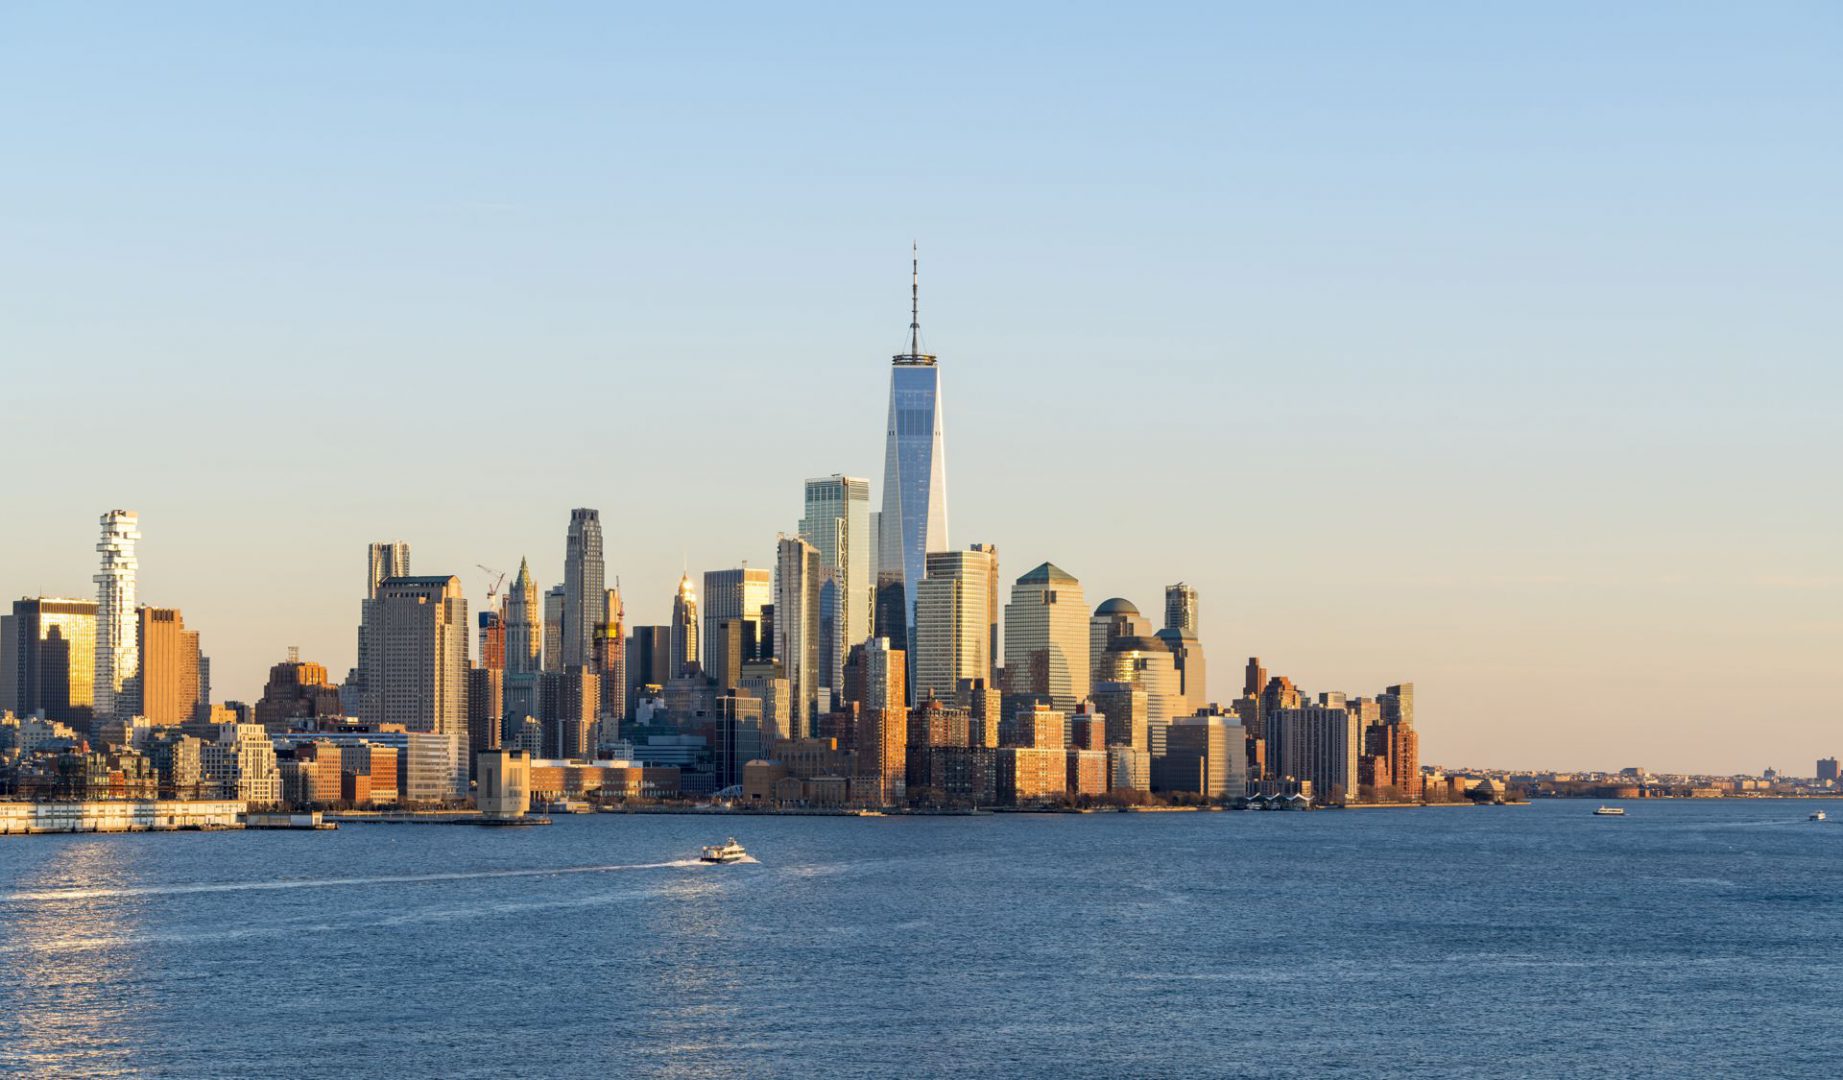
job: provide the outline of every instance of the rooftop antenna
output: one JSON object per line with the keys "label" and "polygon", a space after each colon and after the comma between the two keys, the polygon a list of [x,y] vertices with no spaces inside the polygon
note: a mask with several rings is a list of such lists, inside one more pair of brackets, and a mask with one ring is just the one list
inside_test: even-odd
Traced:
{"label": "rooftop antenna", "polygon": [[912,240],[912,311],[911,334],[911,356],[919,355],[918,287],[918,242]]}

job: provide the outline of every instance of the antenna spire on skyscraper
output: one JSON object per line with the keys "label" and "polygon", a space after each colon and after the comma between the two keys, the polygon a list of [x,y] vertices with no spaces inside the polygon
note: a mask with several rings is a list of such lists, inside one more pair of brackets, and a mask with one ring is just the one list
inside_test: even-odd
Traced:
{"label": "antenna spire on skyscraper", "polygon": [[918,263],[918,242],[912,240],[912,310],[911,333],[911,356],[919,355],[918,285],[919,280]]}

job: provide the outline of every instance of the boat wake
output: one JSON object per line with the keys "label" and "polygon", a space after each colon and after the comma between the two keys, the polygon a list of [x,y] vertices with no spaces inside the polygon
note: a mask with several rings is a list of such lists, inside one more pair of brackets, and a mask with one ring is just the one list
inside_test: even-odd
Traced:
{"label": "boat wake", "polygon": [[611,873],[625,871],[694,867],[703,865],[697,858],[653,863],[470,871],[427,874],[212,883],[89,888],[75,887],[14,892],[0,895],[0,902],[31,903],[51,903],[97,899],[212,893],[353,887],[509,878]]}

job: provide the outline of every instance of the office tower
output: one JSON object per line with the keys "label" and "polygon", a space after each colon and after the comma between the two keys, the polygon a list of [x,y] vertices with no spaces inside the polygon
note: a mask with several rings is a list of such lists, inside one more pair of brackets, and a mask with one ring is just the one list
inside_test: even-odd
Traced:
{"label": "office tower", "polygon": [[986,676],[989,685],[995,688],[999,686],[999,672],[1002,666],[1000,647],[1000,623],[999,614],[1001,590],[998,549],[994,544],[974,543],[969,550],[986,555],[986,592],[987,600],[986,621],[988,625],[988,646],[987,653],[990,669]]}
{"label": "office tower", "polygon": [[[1175,711],[1180,715],[1191,715],[1209,706],[1206,666],[1203,649],[1194,629],[1197,611],[1195,590],[1181,584],[1167,588],[1167,624],[1154,635],[1164,643],[1171,654],[1178,678],[1179,690],[1183,705]],[[1171,590],[1185,590],[1174,607]],[[1175,625],[1170,621],[1174,616],[1180,621]]]}
{"label": "office tower", "polygon": [[565,572],[563,589],[561,661],[563,665],[590,666],[592,662],[594,627],[601,620],[605,599],[605,568],[602,532],[597,509],[578,508],[572,510],[566,538]]}
{"label": "office tower", "polygon": [[1172,721],[1186,714],[1185,704],[1173,657],[1165,643],[1156,637],[1116,637],[1108,647],[1099,668],[1102,682],[1125,683],[1137,686],[1146,692],[1148,747],[1155,759],[1165,752],[1164,731]]}
{"label": "office tower", "polygon": [[1247,697],[1259,697],[1263,692],[1267,684],[1268,675],[1267,670],[1260,662],[1258,657],[1250,657],[1246,665],[1243,695]]}
{"label": "office tower", "polygon": [[1817,759],[1815,770],[1815,778],[1819,784],[1833,785],[1839,780],[1839,766],[1838,759],[1834,757]]}
{"label": "office tower", "polygon": [[24,718],[42,711],[47,720],[87,731],[93,719],[98,605],[92,600],[40,597],[15,600],[11,614],[0,619],[0,663],[5,669],[4,695],[0,697],[0,707]]}
{"label": "office tower", "polygon": [[990,660],[989,589],[994,575],[994,554],[978,548],[965,551],[929,552],[926,562],[926,577],[917,585],[913,691],[918,702],[928,694],[951,701],[963,679],[988,679],[992,665]]}
{"label": "office tower", "polygon": [[1090,699],[1096,711],[1105,717],[1106,743],[1111,746],[1123,746],[1150,751],[1149,696],[1143,687],[1134,683],[1103,680],[1095,685]]}
{"label": "office tower", "polygon": [[774,600],[775,658],[780,661],[791,689],[791,738],[807,738],[814,731],[822,673],[818,670],[822,571],[817,548],[801,539],[782,535],[778,540]]}
{"label": "office tower", "polygon": [[851,649],[847,665],[855,670],[845,678],[855,698],[846,705],[855,706],[861,723],[858,741],[859,800],[869,805],[895,805],[905,798],[908,689],[906,683],[907,659],[900,650],[891,649],[887,638],[877,637]]}
{"label": "office tower", "polygon": [[1400,724],[1412,727],[1414,723],[1414,687],[1412,683],[1404,683],[1388,687],[1384,693],[1377,698],[1381,711],[1382,722],[1388,724]]}
{"label": "office tower", "polygon": [[564,759],[591,759],[594,755],[594,730],[599,711],[599,678],[594,671],[579,665],[569,665],[561,672],[545,672],[541,679],[540,709],[544,732],[545,753],[550,757]]}
{"label": "office tower", "polygon": [[670,664],[670,648],[671,630],[669,626],[636,626],[627,643],[627,708],[630,716],[645,687],[651,686],[662,688],[671,681],[673,674]]}
{"label": "office tower", "polygon": [[825,686],[841,687],[844,656],[850,647],[870,637],[873,614],[872,570],[869,531],[870,517],[868,480],[836,474],[829,477],[806,479],[804,487],[804,514],[799,524],[799,536],[818,549],[822,573],[837,583],[835,625],[827,655],[822,658]]}
{"label": "office tower", "polygon": [[1165,587],[1165,628],[1187,631],[1194,635],[1199,631],[1197,590],[1182,582]]}
{"label": "office tower", "polygon": [[1338,804],[1357,793],[1359,754],[1359,720],[1343,705],[1296,705],[1276,709],[1266,714],[1269,775],[1311,782],[1314,802]]}
{"label": "office tower", "polygon": [[764,751],[763,726],[763,701],[744,692],[731,689],[715,699],[715,759],[716,783],[719,790],[742,783],[744,766],[750,761],[760,758]]}
{"label": "office tower", "polygon": [[764,610],[773,604],[773,573],[767,568],[742,566],[737,568],[705,572],[703,576],[702,631],[703,668],[718,681],[720,690],[732,687],[739,671],[729,671],[726,679],[718,675],[717,658],[713,651],[721,644],[716,640],[719,623],[734,622],[743,662],[760,659],[772,651],[772,645],[764,631]]}
{"label": "office tower", "polygon": [[365,598],[361,603],[361,618],[358,632],[357,657],[354,667],[348,677],[349,690],[357,697],[362,697],[364,692],[363,674],[368,668],[369,645],[366,636],[366,627],[371,621],[368,606],[374,600],[383,580],[410,576],[410,545],[405,541],[370,542],[367,546],[367,582]]}
{"label": "office tower", "polygon": [[542,614],[537,587],[529,571],[527,559],[522,558],[511,587],[503,599],[505,654],[504,708],[507,714],[515,716],[535,715],[538,710],[537,681],[543,666],[542,655],[543,637]]}
{"label": "office tower", "polygon": [[764,741],[771,743],[792,740],[790,686],[778,661],[770,660],[744,661],[736,688],[762,701],[762,724]]}
{"label": "office tower", "polygon": [[878,587],[900,584],[906,628],[913,628],[916,588],[925,572],[925,553],[949,549],[942,401],[936,357],[919,352],[918,261],[912,265],[912,311],[910,351],[892,358],[884,482],[878,543]]}
{"label": "office tower", "polygon": [[746,625],[740,620],[728,619],[717,621],[714,625],[706,618],[703,639],[704,664],[703,671],[713,686],[720,690],[736,688],[747,656],[744,630]]}
{"label": "office tower", "polygon": [[175,609],[143,607],[137,611],[137,644],[141,665],[139,680],[139,713],[157,726],[175,726],[193,719],[201,702],[201,657],[198,633],[185,629],[181,613]]}
{"label": "office tower", "polygon": [[542,671],[549,672],[561,671],[563,667],[563,629],[564,587],[560,584],[547,589],[543,595],[542,662]]}
{"label": "office tower", "polygon": [[1086,605],[1078,579],[1047,561],[1018,578],[1005,611],[1004,641],[1007,712],[1014,711],[1012,701],[1040,700],[1062,710],[1072,710],[1089,692],[1091,681]]}
{"label": "office tower", "polygon": [[467,738],[470,775],[476,775],[478,754],[501,748],[504,711],[504,670],[482,666],[470,669],[468,676],[467,715]]}
{"label": "office tower", "polygon": [[686,677],[696,675],[700,669],[698,605],[695,589],[687,572],[682,575],[675,594],[672,607],[670,644],[672,673],[673,677]]}
{"label": "office tower", "polygon": [[1246,794],[1245,733],[1239,724],[1230,724],[1222,715],[1197,715],[1178,719],[1168,727],[1166,753],[1152,759],[1152,788],[1163,792],[1196,794],[1212,800],[1239,798]]}
{"label": "office tower", "polygon": [[438,733],[464,739],[467,731],[466,703],[469,625],[467,607],[459,577],[393,577],[382,582],[369,610],[374,619],[366,631],[372,643],[369,669],[364,673],[368,722],[401,724],[410,732]]}
{"label": "office tower", "polygon": [[1152,636],[1153,630],[1136,606],[1124,598],[1115,597],[1102,602],[1095,610],[1089,621],[1090,681],[1100,681],[1102,677],[1100,666],[1109,646],[1115,638]]}
{"label": "office tower", "polygon": [[542,670],[542,610],[539,605],[537,588],[529,572],[527,560],[522,559],[510,591],[504,598],[505,638],[505,666],[508,676],[533,675]]}
{"label": "office tower", "polygon": [[601,673],[601,715],[617,721],[626,717],[628,691],[624,610],[617,582],[616,588],[604,590],[602,616],[596,625],[594,664]]}
{"label": "office tower", "polygon": [[135,547],[141,537],[135,512],[114,509],[101,517],[101,538],[96,549],[102,555],[100,572],[93,579],[98,587],[96,622],[93,705],[95,722],[130,718],[138,709],[133,695],[140,671],[138,644],[136,592],[138,564]]}

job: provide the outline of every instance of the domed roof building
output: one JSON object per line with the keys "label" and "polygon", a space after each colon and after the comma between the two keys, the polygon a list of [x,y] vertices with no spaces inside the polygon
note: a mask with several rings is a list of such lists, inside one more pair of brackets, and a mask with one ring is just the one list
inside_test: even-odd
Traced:
{"label": "domed roof building", "polygon": [[1091,666],[1091,682],[1099,681],[1103,656],[1114,639],[1127,636],[1149,636],[1152,632],[1152,626],[1141,614],[1137,606],[1123,598],[1115,597],[1104,601],[1095,610],[1090,620],[1089,638]]}

